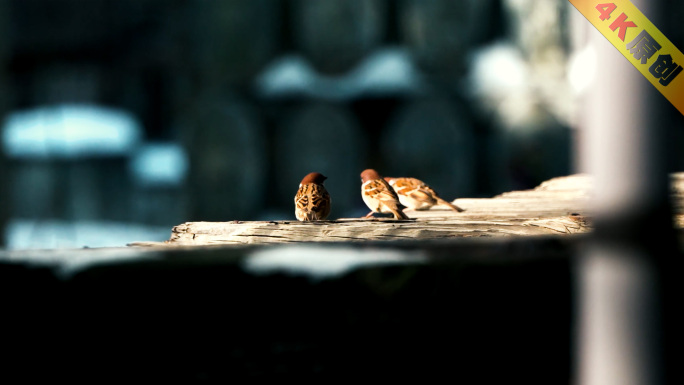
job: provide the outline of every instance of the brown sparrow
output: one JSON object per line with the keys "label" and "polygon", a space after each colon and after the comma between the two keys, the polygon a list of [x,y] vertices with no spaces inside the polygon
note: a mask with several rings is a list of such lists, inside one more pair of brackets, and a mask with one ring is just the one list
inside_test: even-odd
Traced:
{"label": "brown sparrow", "polygon": [[374,212],[381,213],[392,213],[395,219],[410,219],[402,211],[403,207],[399,201],[397,195],[388,183],[373,169],[366,169],[361,174],[362,185],[361,188],[361,194],[364,202],[372,211],[365,217],[371,217]]}
{"label": "brown sparrow", "polygon": [[398,178],[387,177],[383,178],[390,184],[396,193],[401,204],[412,210],[426,210],[436,205],[441,205],[446,206],[455,211],[461,212],[465,210],[439,197],[433,189],[420,180],[415,178],[403,177]]}
{"label": "brown sparrow", "polygon": [[294,198],[295,208],[295,216],[300,221],[306,221],[325,220],[329,215],[331,208],[331,200],[329,194],[322,183],[328,178],[317,172],[313,172],[306,175],[299,184],[299,188]]}

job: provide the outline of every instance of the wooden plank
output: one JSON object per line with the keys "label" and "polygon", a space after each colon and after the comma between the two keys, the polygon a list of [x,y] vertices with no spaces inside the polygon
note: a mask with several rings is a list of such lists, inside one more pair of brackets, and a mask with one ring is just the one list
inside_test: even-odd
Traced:
{"label": "wooden plank", "polygon": [[412,220],[400,221],[387,218],[343,218],[335,220],[306,223],[295,221],[243,221],[221,222],[188,222],[174,227],[170,239],[163,243],[136,243],[135,246],[173,246],[243,244],[266,244],[308,242],[341,242],[379,240],[425,240],[472,237],[499,237],[587,233],[589,227],[583,215],[570,215],[576,213],[586,215],[590,184],[590,179],[583,175],[551,179],[533,190],[509,192],[490,199],[461,198],[453,202],[467,210],[460,214],[440,207],[425,211],[406,212]]}
{"label": "wooden plank", "polygon": [[531,219],[472,217],[457,219],[436,218],[423,220],[401,221],[382,219],[345,219],[333,221],[311,222],[305,223],[294,221],[252,222],[189,222],[174,227],[169,244],[182,245],[246,244],[263,244],[305,242],[309,241],[326,242],[377,240],[438,239],[460,237],[531,235],[560,234],[569,234],[587,232],[587,227],[583,221],[568,217]]}
{"label": "wooden plank", "polygon": [[[411,220],[399,221],[387,218],[342,218],[336,220],[304,223],[294,220],[286,221],[187,222],[174,227],[170,239],[163,243],[136,243],[135,246],[186,246],[209,245],[265,244],[308,242],[348,242],[388,240],[430,240],[456,238],[558,235],[569,235],[590,232],[590,201],[593,180],[587,175],[573,175],[549,180],[531,190],[507,192],[491,198],[463,198],[454,200],[455,204],[466,209],[462,214],[436,206],[430,210],[407,212]],[[679,228],[684,227],[684,173],[672,175],[672,191],[677,211],[675,222]]]}

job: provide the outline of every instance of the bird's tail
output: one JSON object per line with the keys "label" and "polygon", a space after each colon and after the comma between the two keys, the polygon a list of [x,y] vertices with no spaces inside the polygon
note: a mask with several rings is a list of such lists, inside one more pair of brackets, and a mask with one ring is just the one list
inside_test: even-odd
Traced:
{"label": "bird's tail", "polygon": [[403,212],[401,208],[397,207],[396,209],[390,209],[393,214],[395,219],[409,219],[409,217]]}
{"label": "bird's tail", "polygon": [[437,198],[437,200],[438,204],[446,206],[457,212],[462,212],[466,210],[445,200],[441,198]]}

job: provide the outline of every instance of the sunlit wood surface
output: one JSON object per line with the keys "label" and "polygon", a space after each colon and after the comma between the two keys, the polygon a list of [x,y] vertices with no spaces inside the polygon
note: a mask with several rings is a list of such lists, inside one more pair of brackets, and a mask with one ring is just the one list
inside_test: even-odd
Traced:
{"label": "sunlit wood surface", "polygon": [[[491,198],[463,198],[452,201],[457,205],[466,208],[465,212],[459,213],[440,207],[434,207],[430,210],[407,212],[412,220],[402,221],[386,218],[343,218],[327,221],[304,223],[295,220],[285,221],[187,222],[174,227],[169,240],[163,243],[139,242],[132,246],[174,246],[241,244],[264,244],[310,242],[334,242],[394,240],[422,240],[467,237],[497,237],[580,234],[591,231],[591,215],[589,202],[592,189],[591,177],[586,175],[573,175],[551,179],[530,190],[508,192]],[[675,223],[679,228],[684,227],[684,173],[672,175],[672,190],[676,212]]]}

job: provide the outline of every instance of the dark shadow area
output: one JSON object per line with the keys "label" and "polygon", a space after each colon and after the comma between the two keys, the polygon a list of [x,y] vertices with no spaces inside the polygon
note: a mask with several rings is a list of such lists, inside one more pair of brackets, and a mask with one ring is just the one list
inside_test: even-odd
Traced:
{"label": "dark shadow area", "polygon": [[56,279],[50,270],[9,265],[0,267],[2,291],[17,293],[4,304],[3,331],[4,378],[25,380],[56,379],[97,381],[106,380],[195,380],[228,381],[241,378],[311,377],[323,379],[374,377],[399,380],[408,375],[483,383],[505,382],[544,383],[569,383],[571,372],[571,339],[573,302],[570,254],[561,242],[550,242],[525,245],[516,243],[506,246],[518,263],[502,262],[489,247],[480,262],[455,257],[459,249],[448,246],[419,248],[430,255],[427,263],[401,263],[389,266],[364,267],[335,278],[314,281],[306,277],[276,273],[260,276],[246,272],[239,266],[245,254],[229,250],[181,253],[158,262],[127,263],[88,268],[65,280]]}

